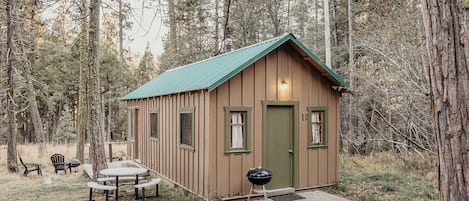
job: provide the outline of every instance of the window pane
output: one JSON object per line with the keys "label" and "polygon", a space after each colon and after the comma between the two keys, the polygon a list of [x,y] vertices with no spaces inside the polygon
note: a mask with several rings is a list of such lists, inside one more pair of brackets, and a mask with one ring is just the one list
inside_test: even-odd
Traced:
{"label": "window pane", "polygon": [[180,135],[181,144],[190,145],[192,146],[192,113],[181,113],[180,116],[180,120],[181,128]]}
{"label": "window pane", "polygon": [[128,110],[128,137],[131,138],[133,137],[134,125],[134,123],[133,110]]}
{"label": "window pane", "polygon": [[244,122],[244,117],[243,113],[239,112],[232,112],[231,115],[231,148],[243,148],[244,146],[243,138]]}
{"label": "window pane", "polygon": [[158,124],[158,120],[157,118],[158,114],[156,113],[150,113],[150,123],[151,129],[150,131],[151,137],[158,138],[158,132],[157,134]]}
{"label": "window pane", "polygon": [[323,117],[323,112],[312,112],[311,115],[311,134],[312,139],[311,143],[316,144],[324,143],[323,142],[323,129],[322,131],[323,125],[322,119]]}

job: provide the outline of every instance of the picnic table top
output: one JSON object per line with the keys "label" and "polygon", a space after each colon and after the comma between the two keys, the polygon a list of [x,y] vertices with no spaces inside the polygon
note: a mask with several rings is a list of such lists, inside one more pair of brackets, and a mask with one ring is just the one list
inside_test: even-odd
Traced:
{"label": "picnic table top", "polygon": [[104,169],[100,171],[100,174],[110,176],[126,176],[142,174],[147,172],[148,170],[145,168],[134,168],[126,167],[122,167],[120,168],[112,168]]}

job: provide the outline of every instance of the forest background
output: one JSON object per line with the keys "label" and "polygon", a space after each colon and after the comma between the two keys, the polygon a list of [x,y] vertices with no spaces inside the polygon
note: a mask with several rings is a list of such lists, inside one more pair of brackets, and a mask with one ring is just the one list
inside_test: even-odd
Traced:
{"label": "forest background", "polygon": [[[154,56],[149,45],[141,57],[137,57],[132,49],[124,48],[123,41],[132,27],[136,25],[132,18],[140,10],[132,9],[128,0],[102,0],[101,24],[99,54],[100,69],[102,121],[105,141],[120,141],[126,139],[126,106],[119,98],[165,70],[223,53],[226,39],[230,38],[235,49],[290,32],[298,38],[322,60],[326,62],[326,50],[331,49],[330,67],[349,82],[354,94],[343,94],[341,101],[340,128],[341,152],[366,155],[373,153],[387,151],[398,153],[408,161],[407,154],[414,152],[424,158],[436,155],[435,137],[432,133],[428,73],[428,60],[425,43],[425,33],[422,17],[420,0],[332,0],[325,5],[323,0],[191,0],[179,1],[167,0],[139,1],[142,8],[153,10],[161,16],[169,30],[163,37],[164,53]],[[0,59],[0,123],[7,126],[7,101],[10,96],[13,101],[13,111],[16,118],[16,139],[18,143],[73,143],[78,140],[79,100],[80,72],[88,62],[85,54],[87,41],[83,10],[87,4],[85,0],[58,1],[54,0],[28,0],[15,2],[12,9],[11,22],[14,28],[11,35],[7,34],[8,17],[3,11],[0,17]],[[8,92],[7,55],[14,54],[12,64],[14,89],[12,97]],[[8,127],[2,126],[0,130],[0,145],[7,143]],[[11,52],[7,52],[8,36],[13,36]],[[54,13],[55,17],[46,21],[47,13]],[[0,10],[5,10],[6,3],[1,1]],[[330,30],[325,29],[328,20]],[[40,126],[35,121],[39,118]]]}

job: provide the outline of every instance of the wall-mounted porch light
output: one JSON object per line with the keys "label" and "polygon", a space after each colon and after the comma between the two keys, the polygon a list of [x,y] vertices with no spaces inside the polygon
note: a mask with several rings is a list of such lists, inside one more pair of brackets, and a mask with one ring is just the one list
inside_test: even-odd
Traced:
{"label": "wall-mounted porch light", "polygon": [[282,80],[280,85],[280,89],[283,90],[287,90],[288,89],[288,85],[286,81],[284,80]]}

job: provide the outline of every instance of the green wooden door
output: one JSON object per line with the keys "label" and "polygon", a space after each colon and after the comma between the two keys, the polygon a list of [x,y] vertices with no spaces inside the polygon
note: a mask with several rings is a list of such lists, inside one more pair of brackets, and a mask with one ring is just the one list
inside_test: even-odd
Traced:
{"label": "green wooden door", "polygon": [[273,189],[289,187],[293,187],[293,139],[293,118],[294,108],[290,106],[268,106],[266,116],[266,129],[264,142],[266,147],[263,151],[266,151],[264,161],[265,167],[271,170],[273,175],[272,181],[267,186],[268,189]]}

